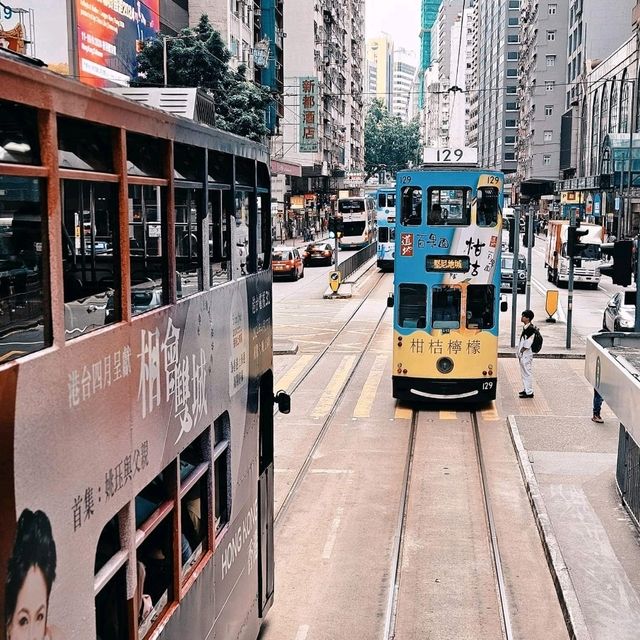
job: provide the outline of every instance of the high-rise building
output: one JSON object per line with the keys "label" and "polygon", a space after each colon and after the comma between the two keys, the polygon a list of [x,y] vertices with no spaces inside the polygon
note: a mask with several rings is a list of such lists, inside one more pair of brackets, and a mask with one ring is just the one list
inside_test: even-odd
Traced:
{"label": "high-rise building", "polygon": [[392,111],[393,115],[399,116],[404,122],[408,122],[410,118],[411,94],[417,69],[417,56],[415,52],[395,48],[394,53],[392,95]]}
{"label": "high-rise building", "polygon": [[394,66],[394,45],[390,36],[383,33],[376,37],[368,39],[366,45],[366,54],[369,68],[375,70],[376,86],[376,93],[374,97],[382,101],[390,112],[393,107],[392,100],[393,88]]}
{"label": "high-rise building", "polygon": [[425,99],[424,74],[431,65],[432,33],[432,28],[437,16],[441,0],[422,0],[421,13],[420,48],[420,60],[419,69],[420,83],[419,106],[422,109]]}
{"label": "high-rise building", "polygon": [[517,94],[511,93],[513,85],[509,84],[507,90],[506,114],[519,118],[517,134],[517,177],[521,193],[534,195],[546,192],[552,193],[553,182],[559,178],[561,124],[565,94],[564,86],[567,64],[567,28],[569,17],[568,0],[559,0],[551,4],[540,3],[536,0],[522,0],[520,9],[521,19]]}
{"label": "high-rise building", "polygon": [[519,41],[520,35],[520,0],[508,0],[497,2],[493,0],[477,0],[477,55],[478,155],[479,164],[484,167],[511,173],[516,170],[516,156],[515,147],[517,131],[518,110],[510,105],[517,102]]}

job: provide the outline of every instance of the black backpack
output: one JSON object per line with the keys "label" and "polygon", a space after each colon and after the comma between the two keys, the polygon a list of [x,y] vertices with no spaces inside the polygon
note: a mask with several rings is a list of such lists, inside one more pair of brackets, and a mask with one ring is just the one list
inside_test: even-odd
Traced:
{"label": "black backpack", "polygon": [[534,331],[534,335],[532,343],[531,349],[533,353],[538,353],[541,351],[543,344],[543,337],[538,328],[534,324],[532,327]]}

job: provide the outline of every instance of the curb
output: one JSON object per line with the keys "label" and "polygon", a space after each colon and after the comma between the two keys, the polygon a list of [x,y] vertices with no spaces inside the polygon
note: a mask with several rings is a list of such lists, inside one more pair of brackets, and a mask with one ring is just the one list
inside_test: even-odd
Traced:
{"label": "curb", "polygon": [[273,355],[295,355],[298,351],[298,344],[290,341],[283,341],[277,345],[274,342],[273,351]]}
{"label": "curb", "polygon": [[[573,353],[567,353],[560,352],[556,353],[541,353],[535,354],[534,359],[556,359],[579,360],[585,360],[585,354]],[[515,351],[498,351],[498,358],[517,358]]]}
{"label": "curb", "polygon": [[551,523],[536,477],[521,439],[515,417],[509,414],[507,421],[512,443],[518,458],[518,462],[525,485],[540,537],[570,638],[574,640],[593,640],[585,621],[578,598]]}

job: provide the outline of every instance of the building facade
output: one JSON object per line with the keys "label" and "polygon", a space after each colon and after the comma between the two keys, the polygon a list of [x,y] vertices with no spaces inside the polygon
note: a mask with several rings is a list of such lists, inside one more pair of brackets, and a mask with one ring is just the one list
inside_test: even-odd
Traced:
{"label": "building facade", "polygon": [[375,76],[375,96],[369,96],[374,97],[382,101],[390,112],[393,108],[394,60],[394,43],[390,36],[386,34],[381,34],[377,37],[368,39],[366,45],[366,54],[370,72],[372,69]]}
{"label": "building facade", "polygon": [[415,52],[406,50],[401,48],[395,48],[394,53],[392,95],[392,114],[399,117],[405,122],[410,121],[411,103],[411,94],[417,69],[417,56]]}
{"label": "building facade", "polygon": [[421,11],[420,50],[420,57],[419,74],[420,82],[419,105],[420,110],[424,107],[425,99],[425,90],[424,79],[426,71],[431,66],[432,58],[432,29],[437,16],[441,0],[422,0]]}

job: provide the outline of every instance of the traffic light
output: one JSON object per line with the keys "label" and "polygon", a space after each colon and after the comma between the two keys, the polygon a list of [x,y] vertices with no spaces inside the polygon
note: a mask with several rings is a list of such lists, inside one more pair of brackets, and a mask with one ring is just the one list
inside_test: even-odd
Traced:
{"label": "traffic light", "polygon": [[587,229],[581,229],[579,225],[581,221],[577,221],[577,226],[569,226],[567,230],[567,255],[571,258],[580,257],[587,246],[582,243],[580,239],[589,233]]}
{"label": "traffic light", "polygon": [[631,284],[634,267],[633,244],[633,240],[624,240],[601,245],[601,253],[613,257],[613,264],[599,267],[601,274],[611,277],[613,283],[625,287]]}
{"label": "traffic light", "polygon": [[528,248],[530,245],[531,247],[535,246],[535,234],[531,234],[531,238],[529,235],[529,213],[524,218],[523,246]]}

